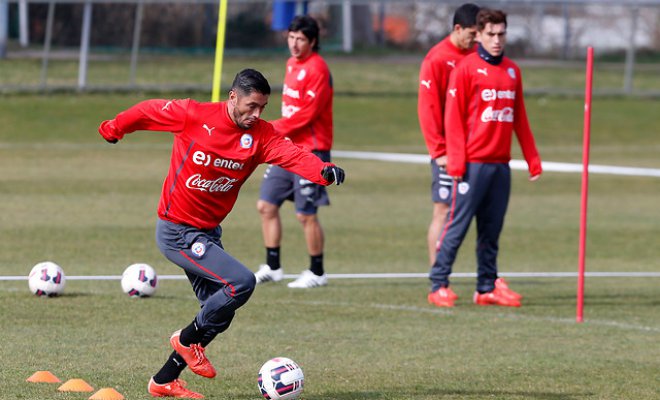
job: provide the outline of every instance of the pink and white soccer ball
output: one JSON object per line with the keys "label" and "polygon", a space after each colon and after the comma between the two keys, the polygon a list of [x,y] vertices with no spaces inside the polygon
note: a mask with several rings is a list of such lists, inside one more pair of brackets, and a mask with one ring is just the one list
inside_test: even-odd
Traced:
{"label": "pink and white soccer ball", "polygon": [[262,395],[268,400],[289,399],[298,399],[302,393],[304,384],[304,375],[302,370],[299,365],[289,358],[282,357],[278,357],[269,360],[261,367],[258,377],[258,386]]}
{"label": "pink and white soccer ball", "polygon": [[158,279],[156,271],[149,265],[144,263],[136,263],[127,267],[123,273],[121,281],[122,290],[131,297],[149,297],[154,295],[158,286]]}
{"label": "pink and white soccer ball", "polygon": [[66,277],[64,272],[60,266],[53,262],[49,261],[37,263],[29,273],[28,280],[29,288],[32,293],[38,296],[46,296],[51,297],[60,295],[64,290],[66,283]]}

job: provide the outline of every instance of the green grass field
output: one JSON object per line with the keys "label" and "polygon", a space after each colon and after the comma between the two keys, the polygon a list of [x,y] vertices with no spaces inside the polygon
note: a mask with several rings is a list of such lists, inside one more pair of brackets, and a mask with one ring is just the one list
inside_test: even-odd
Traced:
{"label": "green grass field", "polygon": [[[575,278],[509,278],[512,287],[525,295],[523,308],[515,309],[477,307],[470,303],[475,279],[457,277],[452,283],[460,298],[454,310],[431,308],[426,302],[428,280],[331,280],[329,287],[308,291],[291,291],[283,283],[259,286],[249,303],[238,312],[231,328],[211,345],[207,353],[219,370],[219,378],[208,380],[183,372],[191,387],[212,399],[258,399],[256,378],[260,365],[272,356],[289,356],[301,365],[306,375],[305,399],[537,399],[541,400],[652,399],[660,398],[660,297],[657,278],[587,278],[584,324],[575,323]],[[162,275],[181,274],[157,250],[153,239],[160,185],[169,164],[169,134],[137,133],[116,146],[106,145],[96,133],[98,123],[150,94],[59,95],[42,96],[5,96],[0,98],[0,259],[0,275],[26,275],[35,263],[48,259],[59,263],[68,275],[118,275],[132,262],[148,262]],[[155,298],[136,300],[123,295],[118,281],[70,281],[62,298],[40,299],[29,294],[26,281],[0,281],[0,326],[3,337],[0,399],[87,399],[90,394],[57,393],[57,385],[24,382],[36,370],[49,370],[63,380],[82,377],[96,389],[113,386],[128,399],[147,399],[146,383],[168,355],[168,334],[190,322],[198,306],[187,281],[163,280]],[[326,260],[328,273],[427,272],[425,237],[430,212],[428,167],[421,165],[335,159],[348,172],[345,186],[330,188],[333,206],[320,213],[326,233]],[[547,171],[539,182],[529,183],[524,172],[514,170],[511,203],[500,245],[501,272],[573,272],[577,270],[580,176]],[[659,178],[591,175],[587,270],[607,272],[659,272]],[[335,99],[336,149],[425,153],[417,124],[415,95],[370,94],[337,95]],[[657,100],[602,98],[594,102],[591,160],[596,164],[660,168]],[[528,97],[528,110],[542,157],[547,161],[581,162],[582,100],[569,98]],[[255,209],[261,173],[259,169],[243,190],[236,207],[223,225],[225,249],[254,270],[263,259],[259,217]],[[289,205],[283,210],[285,230],[283,262],[286,273],[299,273],[307,264],[303,238]],[[454,272],[474,272],[474,235],[470,232],[459,255]],[[280,97],[273,95],[266,117],[276,117]],[[185,94],[205,101],[208,93]]]}
{"label": "green grass field", "polygon": [[[333,75],[336,92],[350,94],[415,94],[418,86],[419,65],[424,57],[423,53],[367,55],[348,55],[332,53],[325,56]],[[179,87],[210,88],[213,80],[213,56],[203,55],[170,56],[142,54],[139,59],[135,73],[135,84],[147,87],[167,86]],[[583,62],[559,62],[544,60],[515,60],[520,62],[525,81],[525,90],[560,92],[581,95],[584,91],[584,80],[585,68]],[[87,85],[91,88],[102,86],[111,87],[124,87],[130,84],[130,57],[114,54],[92,53],[88,66]],[[284,70],[283,60],[288,54],[284,50],[280,55],[258,56],[227,54],[223,67],[222,81],[224,86],[228,86],[237,72],[246,67],[254,68],[260,71],[273,83],[280,85]],[[16,57],[4,60],[0,64],[0,93],[4,86],[11,89],[16,87],[39,88],[42,76],[42,58],[22,58]],[[65,57],[54,57],[48,64],[47,84],[53,87],[77,88],[79,63],[76,52],[71,52]],[[596,60],[594,67],[594,91],[606,93],[623,90],[625,63]],[[657,78],[658,63],[636,63],[632,84],[635,94],[657,94],[660,90],[660,82]]]}

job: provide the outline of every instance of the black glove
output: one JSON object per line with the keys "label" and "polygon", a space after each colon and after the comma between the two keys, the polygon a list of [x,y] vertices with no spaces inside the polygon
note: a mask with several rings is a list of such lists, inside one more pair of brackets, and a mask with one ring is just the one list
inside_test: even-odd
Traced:
{"label": "black glove", "polygon": [[332,166],[325,166],[321,172],[322,177],[326,180],[337,185],[343,184],[345,178],[345,174],[344,170],[334,165]]}

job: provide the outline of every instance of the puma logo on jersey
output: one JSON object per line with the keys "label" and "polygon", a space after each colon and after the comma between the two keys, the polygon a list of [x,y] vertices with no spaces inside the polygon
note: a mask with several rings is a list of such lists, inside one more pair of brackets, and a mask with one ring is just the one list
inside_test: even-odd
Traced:
{"label": "puma logo on jersey", "polygon": [[456,62],[453,60],[451,60],[446,62],[451,68],[455,68],[456,66]]}
{"label": "puma logo on jersey", "polygon": [[162,108],[161,111],[169,111],[169,107],[172,103],[172,101],[168,101]]}
{"label": "puma logo on jersey", "polygon": [[426,88],[430,90],[431,82],[431,80],[421,80],[420,84],[426,87]]}
{"label": "puma logo on jersey", "polygon": [[215,128],[216,127],[208,127],[207,124],[203,124],[203,128],[207,131],[208,135],[211,136],[212,132]]}
{"label": "puma logo on jersey", "polygon": [[457,89],[455,88],[447,90],[452,97],[456,97],[456,93]]}
{"label": "puma logo on jersey", "polygon": [[477,72],[478,73],[480,73],[486,76],[488,76],[487,70],[486,68],[480,69],[478,67]]}

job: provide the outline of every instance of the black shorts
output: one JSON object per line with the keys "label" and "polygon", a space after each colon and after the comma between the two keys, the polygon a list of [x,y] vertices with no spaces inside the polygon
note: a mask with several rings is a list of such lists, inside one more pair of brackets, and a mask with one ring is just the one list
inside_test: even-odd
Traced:
{"label": "black shorts", "polygon": [[[316,184],[302,177],[275,165],[270,165],[266,171],[260,189],[260,199],[266,201],[279,207],[287,200],[294,201],[297,213],[312,215],[316,214],[319,206],[325,206],[330,204],[328,194],[325,187],[322,185]],[[322,161],[330,162],[330,151],[314,151],[314,154],[318,156]]]}
{"label": "black shorts", "polygon": [[435,203],[441,203],[450,204],[451,202],[452,185],[453,181],[452,177],[447,174],[446,168],[437,165],[434,159],[432,159],[431,164],[432,182],[431,189],[432,201]]}

